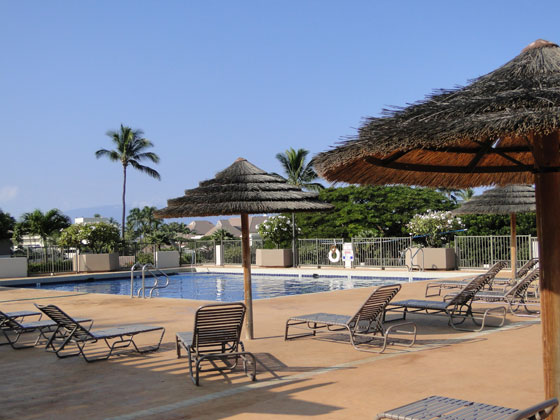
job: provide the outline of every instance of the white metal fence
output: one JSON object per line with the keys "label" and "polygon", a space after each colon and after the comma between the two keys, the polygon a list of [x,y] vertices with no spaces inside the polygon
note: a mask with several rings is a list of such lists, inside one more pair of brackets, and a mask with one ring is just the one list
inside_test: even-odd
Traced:
{"label": "white metal fence", "polygon": [[[223,249],[223,260],[224,264],[231,265],[242,265],[242,240],[225,240],[221,242]],[[264,248],[264,244],[262,240],[251,240],[251,263],[256,265],[256,250]],[[217,244],[221,244],[218,241]]]}
{"label": "white metal fence", "polygon": [[380,237],[378,238],[366,238],[352,239],[354,255],[354,267],[358,267],[362,266],[369,267],[400,267],[405,265],[404,257],[404,251],[408,248],[412,246],[412,237]]}
{"label": "white metal fence", "polygon": [[[455,246],[455,251],[458,262],[458,268],[482,268],[490,266],[499,260],[511,261],[511,237],[505,235],[501,236],[455,236],[454,240]],[[517,260],[519,265],[522,265],[535,256],[534,253],[536,238],[529,235],[519,235],[516,242],[517,248]]]}
{"label": "white metal fence", "polygon": [[338,262],[331,262],[328,257],[331,246],[336,245],[340,252],[342,248],[343,239],[298,239],[298,260],[300,266],[314,266],[318,267],[325,266],[342,266],[343,262],[341,258]]}
{"label": "white metal fence", "polygon": [[[511,261],[511,237],[506,235],[500,236],[454,236],[454,246],[459,268],[485,268],[500,260]],[[405,267],[404,254],[405,250],[413,245],[411,237],[393,237],[391,238],[358,238],[352,239],[354,255],[353,267]],[[181,264],[216,264],[216,245],[222,244],[223,256],[223,263],[229,265],[241,265],[242,253],[241,240],[230,240],[218,242],[197,240],[182,243],[177,246],[181,257]],[[40,248],[26,248],[16,251],[15,255],[28,257],[28,273],[33,274],[72,272],[72,261],[75,251],[58,247],[42,247]],[[330,249],[334,244],[342,252],[343,240],[339,238],[298,239],[297,260],[300,266],[343,266],[345,261],[331,262],[328,257]],[[538,257],[537,238],[520,234],[517,238],[517,261],[520,266],[531,258]],[[149,245],[135,244],[134,249],[123,250],[120,260],[121,269],[125,269],[134,263],[152,256],[155,246]],[[252,264],[256,264],[256,250],[264,247],[263,240],[252,240],[251,249]]]}

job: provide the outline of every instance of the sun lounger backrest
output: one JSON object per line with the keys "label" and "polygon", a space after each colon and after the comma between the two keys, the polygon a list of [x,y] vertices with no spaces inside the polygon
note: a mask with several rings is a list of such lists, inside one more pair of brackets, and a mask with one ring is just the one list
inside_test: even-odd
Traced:
{"label": "sun lounger backrest", "polygon": [[514,297],[523,298],[532,282],[538,280],[540,272],[538,268],[536,268],[528,274],[507,292],[505,296],[510,296]]}
{"label": "sun lounger backrest", "polygon": [[517,277],[524,277],[531,269],[537,265],[539,261],[538,258],[534,258],[532,259],[531,259],[524,265],[520,268],[517,274]]}
{"label": "sun lounger backrest", "polygon": [[508,262],[503,260],[495,263],[485,274],[487,274],[495,276],[503,269],[508,266]]}
{"label": "sun lounger backrest", "polygon": [[229,303],[227,304],[214,304],[202,306],[196,311],[193,339],[193,346],[199,349],[220,346],[228,344],[235,345],[239,342],[246,309],[244,303]]}
{"label": "sun lounger backrest", "polygon": [[63,328],[67,331],[73,333],[72,337],[77,340],[89,340],[94,338],[87,329],[55,305],[36,305],[35,306],[44,313],[56,323],[58,327]]}
{"label": "sun lounger backrest", "polygon": [[387,305],[400,290],[402,285],[398,284],[393,284],[391,285],[381,286],[376,288],[361,307],[351,319],[351,323],[357,327],[359,323],[366,322],[370,323],[381,318]]}
{"label": "sun lounger backrest", "polygon": [[462,289],[460,293],[455,296],[450,302],[449,300],[449,306],[458,305],[462,305],[466,304],[473,299],[476,293],[484,288],[487,283],[493,279],[493,276],[486,273],[476,277],[472,280]]}

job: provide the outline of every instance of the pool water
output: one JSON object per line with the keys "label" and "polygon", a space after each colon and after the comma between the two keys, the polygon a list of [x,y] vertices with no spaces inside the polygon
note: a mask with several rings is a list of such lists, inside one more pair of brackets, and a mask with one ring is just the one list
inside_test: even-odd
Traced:
{"label": "pool water", "polygon": [[[252,287],[253,299],[261,299],[277,297],[366,287],[397,283],[407,283],[411,281],[428,280],[425,278],[393,277],[356,277],[328,276],[314,277],[308,274],[302,277],[277,275],[252,275]],[[230,302],[244,300],[244,286],[243,275],[239,274],[209,273],[183,273],[169,276],[170,280],[169,286],[164,289],[155,289],[153,297],[159,297]],[[76,282],[43,284],[36,286],[42,289],[78,292],[126,295],[130,295],[130,277],[121,279],[95,280]],[[148,296],[149,289],[153,284],[153,278],[146,278],[146,296]],[[135,294],[141,286],[141,278],[135,277],[134,290]]]}

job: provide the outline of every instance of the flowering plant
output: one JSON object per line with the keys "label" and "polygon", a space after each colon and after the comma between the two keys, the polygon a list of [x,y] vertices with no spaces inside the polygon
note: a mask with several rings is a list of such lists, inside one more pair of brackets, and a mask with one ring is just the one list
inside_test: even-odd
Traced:
{"label": "flowering plant", "polygon": [[425,240],[428,246],[433,247],[440,247],[447,243],[450,233],[465,227],[461,219],[455,216],[449,211],[433,211],[429,210],[424,214],[418,214],[413,217],[407,225],[410,234],[417,238],[421,238]]}
{"label": "flowering plant", "polygon": [[[293,234],[291,218],[281,215],[277,215],[269,218],[258,226],[258,230],[261,237],[276,244],[279,248],[284,247],[290,247]],[[299,228],[296,229],[296,234],[300,232]]]}

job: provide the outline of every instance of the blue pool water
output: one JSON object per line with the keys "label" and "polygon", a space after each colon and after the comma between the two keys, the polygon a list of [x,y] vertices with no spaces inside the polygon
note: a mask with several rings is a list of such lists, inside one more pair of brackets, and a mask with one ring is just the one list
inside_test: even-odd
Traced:
{"label": "blue pool water", "polygon": [[[253,274],[252,279],[253,299],[260,299],[276,297],[375,286],[394,283],[405,283],[410,281],[427,280],[426,278],[391,277],[356,277],[328,276],[314,277],[310,275],[299,277],[295,276],[263,275]],[[154,291],[153,296],[158,297],[219,301],[236,301],[243,300],[244,296],[243,288],[244,284],[242,275],[238,274],[208,273],[183,273],[170,276],[170,283],[167,288]],[[63,291],[125,295],[130,295],[130,278],[88,281],[48,284],[41,284],[38,288]],[[135,293],[140,286],[141,280],[136,277],[134,287]],[[153,283],[153,279],[146,278],[146,291]]]}

